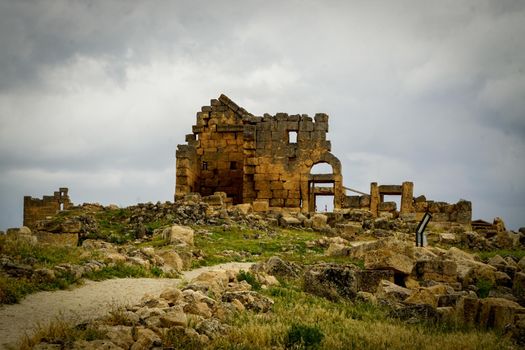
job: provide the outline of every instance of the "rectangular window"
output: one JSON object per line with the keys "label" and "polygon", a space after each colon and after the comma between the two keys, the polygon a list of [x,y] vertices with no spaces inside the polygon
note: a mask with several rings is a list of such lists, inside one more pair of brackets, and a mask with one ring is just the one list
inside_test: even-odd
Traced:
{"label": "rectangular window", "polygon": [[237,168],[237,162],[233,161],[231,162],[230,163],[230,170],[236,170]]}
{"label": "rectangular window", "polygon": [[201,169],[203,170],[207,170],[208,168],[208,163],[204,161],[203,160]]}
{"label": "rectangular window", "polygon": [[291,143],[297,143],[297,131],[288,131],[288,142]]}

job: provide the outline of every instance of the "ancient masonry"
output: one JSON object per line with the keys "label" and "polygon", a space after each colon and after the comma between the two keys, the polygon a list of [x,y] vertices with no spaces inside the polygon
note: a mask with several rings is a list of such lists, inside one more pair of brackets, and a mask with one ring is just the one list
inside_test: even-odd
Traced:
{"label": "ancient masonry", "polygon": [[[279,113],[275,115],[254,116],[222,94],[218,99],[211,100],[210,106],[204,106],[197,114],[197,123],[193,127],[193,133],[186,136],[186,144],[178,146],[176,154],[176,177],[175,200],[183,199],[191,193],[198,193],[202,196],[223,196],[232,204],[251,203],[255,211],[265,211],[269,209],[314,212],[316,196],[334,196],[334,211],[347,208],[357,208],[370,210],[376,216],[386,213],[396,214],[405,218],[417,220],[427,211],[437,214],[434,221],[454,221],[470,225],[471,215],[471,203],[463,200],[457,204],[437,203],[426,200],[423,196],[413,199],[413,184],[407,181],[401,185],[379,185],[372,183],[370,193],[359,196],[347,196],[344,190],[340,162],[331,152],[331,143],[325,138],[328,131],[328,115],[321,113],[315,115],[313,119],[306,115]],[[328,163],[332,169],[331,174],[312,174],[312,167],[319,163]],[[398,213],[395,202],[384,202],[384,195],[401,195],[401,207]]]}
{"label": "ancient masonry", "polygon": [[24,196],[23,225],[33,229],[36,227],[36,223],[39,221],[55,215],[60,211],[69,209],[72,205],[68,195],[68,188],[59,188],[59,190],[54,192],[53,196],[45,196],[41,199],[37,198],[33,198],[30,196]]}

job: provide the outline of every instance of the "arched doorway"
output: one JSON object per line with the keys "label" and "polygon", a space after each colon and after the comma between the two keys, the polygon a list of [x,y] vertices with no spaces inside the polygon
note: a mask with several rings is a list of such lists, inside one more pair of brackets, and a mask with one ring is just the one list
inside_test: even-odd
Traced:
{"label": "arched doorway", "polygon": [[322,161],[313,165],[310,171],[309,181],[308,185],[309,191],[309,201],[310,205],[309,212],[333,212],[335,205],[335,182],[333,166],[327,162]]}

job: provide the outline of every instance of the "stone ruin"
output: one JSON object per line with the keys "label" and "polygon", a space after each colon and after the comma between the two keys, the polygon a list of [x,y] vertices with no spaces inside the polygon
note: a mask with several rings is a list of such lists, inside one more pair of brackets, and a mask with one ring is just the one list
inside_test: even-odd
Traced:
{"label": "stone ruin", "polygon": [[[197,114],[197,121],[192,134],[186,135],[186,144],[178,145],[176,153],[176,175],[175,200],[181,200],[195,192],[210,200],[224,201],[228,204],[251,203],[254,211],[266,211],[270,210],[308,213],[316,211],[316,196],[334,196],[334,211],[345,209],[369,209],[374,217],[388,214],[408,220],[419,220],[427,210],[432,213],[435,221],[454,222],[470,225],[472,209],[470,202],[462,201],[456,204],[429,201],[423,196],[413,198],[413,183],[405,182],[401,185],[383,185],[371,184],[370,195],[343,186],[341,163],[331,152],[331,144],[326,137],[329,127],[327,114],[317,113],[313,119],[307,115],[279,113],[275,115],[254,116],[222,94],[218,99],[213,99],[209,106],[203,106]],[[311,172],[315,164],[326,163],[332,167],[332,174],[318,174]],[[398,213],[395,202],[384,202],[384,195],[401,195],[401,207]],[[347,196],[345,190],[357,192],[362,196]]]}
{"label": "stone ruin", "polygon": [[[224,192],[233,204],[251,203],[255,206],[289,208],[310,212],[314,211],[315,195],[334,195],[334,209],[340,209],[343,198],[341,162],[331,152],[331,142],[325,139],[328,131],[328,114],[316,114],[313,119],[306,115],[278,113],[274,116],[266,114],[261,117],[254,116],[223,95],[217,99],[211,100],[211,105],[202,107],[201,111],[197,113],[197,123],[193,127],[193,133],[186,136],[187,144],[178,146],[176,154],[176,183],[175,200],[183,199],[188,193],[196,192],[204,196],[212,195],[217,192]],[[332,174],[311,174],[312,166],[319,163],[328,163],[333,169]],[[330,184],[331,187],[316,188],[316,184]]]}
{"label": "stone ruin", "polygon": [[62,187],[57,192],[56,190],[52,196],[45,195],[42,199],[38,198],[33,198],[30,196],[24,196],[23,219],[23,225],[31,229],[32,230],[36,228],[37,222],[53,216],[62,210],[66,210],[73,206],[68,195],[68,188]]}

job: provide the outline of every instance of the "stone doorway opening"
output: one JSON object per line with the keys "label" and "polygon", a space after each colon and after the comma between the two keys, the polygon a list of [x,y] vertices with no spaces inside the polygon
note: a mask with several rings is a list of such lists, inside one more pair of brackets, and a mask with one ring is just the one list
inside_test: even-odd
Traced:
{"label": "stone doorway opening", "polygon": [[333,172],[333,168],[329,163],[323,162],[312,165],[310,173],[308,186],[309,206],[309,212],[333,212],[335,205],[335,182]]}

